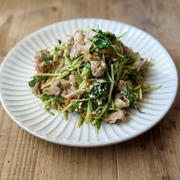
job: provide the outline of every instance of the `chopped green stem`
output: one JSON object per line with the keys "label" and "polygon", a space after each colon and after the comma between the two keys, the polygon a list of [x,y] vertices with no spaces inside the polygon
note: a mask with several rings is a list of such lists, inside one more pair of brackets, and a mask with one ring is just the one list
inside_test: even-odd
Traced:
{"label": "chopped green stem", "polygon": [[85,88],[86,88],[87,79],[84,79],[80,85],[79,86],[80,91],[81,90]]}
{"label": "chopped green stem", "polygon": [[79,61],[83,59],[85,56],[83,53],[82,55],[81,55],[75,59],[73,61],[71,66],[68,67],[71,68],[76,69],[78,67],[79,63]]}
{"label": "chopped green stem", "polygon": [[57,66],[55,70],[55,74],[57,74],[59,70],[62,65],[61,64]]}
{"label": "chopped green stem", "polygon": [[53,115],[55,114],[50,111],[50,106],[49,108],[50,104],[50,102],[48,101],[45,102],[41,105],[44,105],[45,110],[52,115]]}
{"label": "chopped green stem", "polygon": [[98,121],[99,122],[95,123],[95,133],[98,133],[99,129],[100,129],[101,123]]}
{"label": "chopped green stem", "polygon": [[67,48],[65,48],[64,53],[64,57],[67,64],[67,65],[71,65],[72,63],[72,62],[67,52]]}
{"label": "chopped green stem", "polygon": [[49,73],[41,73],[35,74],[32,78],[43,76],[41,77],[57,77],[61,79],[62,78],[69,74],[69,71],[63,71],[65,72],[57,73],[53,73],[55,74]]}
{"label": "chopped green stem", "polygon": [[134,88],[135,91],[139,89],[140,87],[141,89],[141,85],[139,85]]}
{"label": "chopped green stem", "polygon": [[118,111],[119,109],[115,107],[113,100],[111,102],[110,108],[108,110]]}
{"label": "chopped green stem", "polygon": [[82,124],[83,124],[84,120],[84,119],[80,113],[77,125],[77,126],[79,129]]}
{"label": "chopped green stem", "polygon": [[83,79],[88,78],[89,74],[90,76],[91,69],[88,67],[84,67],[82,72],[81,75],[81,76]]}
{"label": "chopped green stem", "polygon": [[90,101],[88,101],[88,105],[87,112],[85,119],[85,122],[88,123],[91,121],[92,116],[91,112],[92,114],[92,102]]}
{"label": "chopped green stem", "polygon": [[66,110],[64,113],[63,111],[64,117],[65,118],[63,119],[68,120],[68,112]]}
{"label": "chopped green stem", "polygon": [[73,104],[74,103],[71,103],[67,105],[62,111],[63,112],[67,111]]}
{"label": "chopped green stem", "polygon": [[116,78],[115,82],[116,80],[116,84],[119,80],[122,70],[122,63],[120,63],[118,67]]}
{"label": "chopped green stem", "polygon": [[109,105],[110,104],[106,103],[103,108],[100,114],[96,117],[95,118],[93,122],[92,123],[94,126],[96,122],[100,120],[98,119],[102,119],[101,118],[106,111]]}
{"label": "chopped green stem", "polygon": [[112,102],[111,101],[113,88],[114,88],[114,75],[113,64],[111,64],[111,84],[108,98],[108,103]]}
{"label": "chopped green stem", "polygon": [[162,88],[162,85],[158,86],[157,86],[150,88],[143,89],[143,92],[147,92],[161,88]]}
{"label": "chopped green stem", "polygon": [[91,48],[89,52],[91,53],[95,51],[96,49],[95,45],[93,48]]}
{"label": "chopped green stem", "polygon": [[114,103],[114,101],[112,99],[111,105],[113,109],[115,108]]}
{"label": "chopped green stem", "polygon": [[143,96],[142,93],[142,88],[140,86],[139,91],[139,98],[141,101]]}
{"label": "chopped green stem", "polygon": [[59,76],[61,74],[59,73],[55,74],[57,73],[54,74],[50,73],[37,73],[39,74],[36,74],[32,77],[34,78],[35,77],[44,76],[48,76],[46,77],[51,76],[49,77],[54,76]]}
{"label": "chopped green stem", "polygon": [[60,73],[59,74],[58,78],[61,79],[68,75],[70,72],[69,71],[65,71]]}
{"label": "chopped green stem", "polygon": [[83,98],[85,99],[74,99],[70,100],[73,102],[74,101],[81,102],[88,101],[92,98],[86,98],[88,99]]}
{"label": "chopped green stem", "polygon": [[108,78],[111,82],[112,80],[110,76],[107,68],[106,69],[106,73],[108,77]]}
{"label": "chopped green stem", "polygon": [[116,53],[119,57],[123,58],[125,57],[121,54],[119,53]]}
{"label": "chopped green stem", "polygon": [[124,33],[117,37],[118,38],[120,39],[121,38],[129,31],[125,31]]}
{"label": "chopped green stem", "polygon": [[76,90],[66,96],[69,97],[70,97],[75,94],[80,92],[84,92],[86,90],[84,89],[78,89]]}

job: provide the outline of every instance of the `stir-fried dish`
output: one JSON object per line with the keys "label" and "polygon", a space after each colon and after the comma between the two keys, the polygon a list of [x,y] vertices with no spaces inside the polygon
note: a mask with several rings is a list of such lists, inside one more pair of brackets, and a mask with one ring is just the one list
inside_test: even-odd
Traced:
{"label": "stir-fried dish", "polygon": [[68,112],[79,112],[78,128],[83,122],[90,123],[96,128],[96,132],[100,128],[101,122],[112,123],[117,123],[127,120],[127,113],[130,106],[138,110],[139,110],[138,101],[142,99],[144,93],[160,87],[150,88],[148,84],[144,81],[145,74],[151,64],[149,60],[143,58],[137,53],[136,53],[130,48],[124,45],[120,39],[123,36],[116,37],[112,32],[104,32],[99,29],[89,29],[85,31],[78,30],[71,36],[67,42],[62,42],[58,39],[58,44],[54,46],[37,52],[34,57],[35,59],[35,66],[37,73],[29,83],[29,85],[36,96],[41,99],[46,110],[48,112],[54,115],[51,109],[55,109],[60,113],[64,113],[65,119],[68,119]]}

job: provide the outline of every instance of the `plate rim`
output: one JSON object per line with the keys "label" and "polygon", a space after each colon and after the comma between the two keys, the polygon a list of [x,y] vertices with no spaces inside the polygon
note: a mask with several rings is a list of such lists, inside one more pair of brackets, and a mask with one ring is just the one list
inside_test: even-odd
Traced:
{"label": "plate rim", "polygon": [[38,29],[26,36],[21,40],[14,45],[8,52],[5,57],[4,57],[0,66],[0,76],[1,78],[2,68],[3,68],[5,63],[8,59],[8,56],[13,52],[16,47],[24,41],[28,39],[35,34],[36,34],[51,26],[63,23],[67,23],[73,21],[75,22],[81,20],[87,21],[91,20],[95,20],[104,21],[112,23],[114,22],[134,29],[140,31],[150,37],[153,41],[157,43],[160,48],[164,51],[165,55],[169,57],[171,65],[174,70],[176,77],[176,85],[175,89],[174,94],[171,101],[168,105],[166,110],[162,113],[160,118],[142,130],[137,132],[135,135],[124,137],[123,139],[115,140],[104,142],[95,142],[89,144],[85,143],[76,143],[78,142],[73,143],[72,141],[66,141],[62,139],[60,140],[62,141],[58,142],[48,137],[38,134],[35,132],[22,125],[11,113],[8,109],[2,97],[2,93],[0,91],[0,100],[3,108],[10,118],[19,126],[24,130],[31,134],[32,135],[48,142],[49,142],[61,145],[75,147],[99,147],[111,145],[124,142],[125,141],[135,138],[149,130],[162,120],[167,113],[169,111],[173,104],[177,95],[178,85],[178,72],[175,64],[172,57],[162,44],[155,38],[150,34],[139,28],[135,26],[118,21],[114,20],[107,19],[101,18],[77,18],[73,19],[70,19],[56,22],[45,26]]}

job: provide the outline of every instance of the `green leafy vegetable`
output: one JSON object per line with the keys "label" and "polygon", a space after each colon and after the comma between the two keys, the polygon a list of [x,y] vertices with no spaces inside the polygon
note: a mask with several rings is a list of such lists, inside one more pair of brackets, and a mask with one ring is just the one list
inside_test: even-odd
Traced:
{"label": "green leafy vegetable", "polygon": [[43,81],[41,80],[46,80],[48,78],[46,77],[37,77],[32,80],[28,82],[28,84],[31,88],[32,87],[38,82]]}
{"label": "green leafy vegetable", "polygon": [[97,30],[97,35],[93,37],[92,41],[95,46],[95,48],[100,49],[111,49],[112,51],[116,53],[117,51],[113,44],[116,40],[116,36],[113,34],[109,32],[102,32],[101,30]]}
{"label": "green leafy vegetable", "polygon": [[61,83],[58,83],[57,86],[58,88],[62,88],[62,87]]}
{"label": "green leafy vegetable", "polygon": [[106,93],[107,95],[108,89],[108,84],[106,83],[100,83],[98,84],[91,89],[90,91],[90,95],[91,95],[98,99],[98,98],[102,98],[105,97]]}
{"label": "green leafy vegetable", "polygon": [[100,129],[100,124],[99,120],[103,117],[103,115],[106,111],[108,108],[109,104],[107,103],[106,103],[103,108],[99,115],[96,117],[95,118],[93,122],[92,121],[93,126],[94,124],[96,128],[96,132],[98,132],[99,127]]}
{"label": "green leafy vegetable", "polygon": [[78,106],[78,102],[77,101],[75,102],[74,103],[71,108],[72,108],[71,111],[74,112],[77,110]]}
{"label": "green leafy vegetable", "polygon": [[54,95],[50,95],[44,94],[45,95],[41,96],[41,100],[44,101],[54,98],[57,99],[60,97]]}
{"label": "green leafy vegetable", "polygon": [[91,72],[91,68],[90,63],[86,62],[83,66],[84,67],[82,71],[81,76],[83,79],[88,78]]}
{"label": "green leafy vegetable", "polygon": [[59,46],[55,46],[54,49],[55,53],[57,53],[60,49],[60,47]]}
{"label": "green leafy vegetable", "polygon": [[61,45],[62,41],[60,40],[58,40],[59,45]]}
{"label": "green leafy vegetable", "polygon": [[40,80],[37,78],[34,79],[28,82],[29,86],[32,87]]}
{"label": "green leafy vegetable", "polygon": [[42,52],[41,53],[41,57],[44,62],[49,63],[51,60],[49,56]]}
{"label": "green leafy vegetable", "polygon": [[126,83],[124,90],[127,95],[127,97],[131,105],[135,106],[136,99],[131,89],[129,88],[127,84]]}

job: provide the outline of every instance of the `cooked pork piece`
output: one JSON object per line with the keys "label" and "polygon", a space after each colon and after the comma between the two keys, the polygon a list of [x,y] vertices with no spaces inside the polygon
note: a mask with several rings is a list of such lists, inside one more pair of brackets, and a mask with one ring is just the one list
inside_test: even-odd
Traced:
{"label": "cooked pork piece", "polygon": [[58,96],[62,91],[62,89],[58,87],[58,85],[60,82],[60,80],[56,79],[50,79],[50,80],[43,84],[41,88],[43,93],[49,95],[53,95]]}
{"label": "cooked pork piece", "polygon": [[118,111],[112,112],[102,121],[113,124],[116,123],[120,123],[122,121],[126,121],[127,119],[126,114],[127,116],[127,112],[124,110],[120,110]]}
{"label": "cooked pork piece", "polygon": [[125,108],[130,106],[129,100],[128,99],[125,95],[121,93],[117,93],[115,96],[115,98],[114,103],[116,107],[120,109]]}
{"label": "cooked pork piece", "polygon": [[81,54],[85,54],[85,56],[89,54],[89,50],[91,46],[91,41],[86,37],[84,35],[82,30],[77,30],[74,35],[71,39],[71,40],[73,44],[71,48],[70,49],[70,58],[72,59],[77,57]]}
{"label": "cooked pork piece", "polygon": [[38,97],[40,97],[41,93],[40,92],[40,82],[37,82],[32,88],[32,92]]}
{"label": "cooked pork piece", "polygon": [[72,73],[69,77],[70,84],[72,85],[74,89],[77,89],[77,84],[75,80],[75,78],[73,74]]}
{"label": "cooked pork piece", "polygon": [[129,81],[120,80],[118,86],[120,90],[127,84],[129,88],[130,87],[131,89],[132,85],[132,82],[128,80]]}
{"label": "cooked pork piece", "polygon": [[48,66],[49,63],[45,63],[42,58],[42,53],[43,53],[48,56],[50,55],[49,51],[46,49],[36,52],[35,57],[34,55],[35,60],[35,64],[36,62],[35,67],[37,72],[39,73],[43,73],[47,72],[48,68],[49,64]]}
{"label": "cooked pork piece", "polygon": [[92,73],[94,77],[99,77],[103,75],[105,71],[106,67],[106,63],[105,62],[101,60],[102,61],[90,61],[91,65]]}
{"label": "cooked pork piece", "polygon": [[102,49],[98,51],[101,53],[106,54],[113,55],[113,51],[109,49]]}
{"label": "cooked pork piece", "polygon": [[146,59],[142,60],[141,60],[134,63],[131,65],[136,69],[138,70],[136,71],[139,71],[143,69],[147,66],[148,62],[148,60]]}
{"label": "cooked pork piece", "polygon": [[[76,90],[77,89],[77,85],[73,76],[71,74],[70,77],[69,81],[62,79],[61,78],[60,82],[62,86],[62,91],[61,96],[65,98],[69,98],[69,94],[70,94]],[[77,99],[75,98],[80,98],[81,94],[81,92],[74,94],[70,97],[73,99],[73,98]]]}
{"label": "cooked pork piece", "polygon": [[135,53],[128,47],[126,46],[124,46],[124,54],[125,54],[129,55],[134,56]]}
{"label": "cooked pork piece", "polygon": [[144,81],[143,80],[142,87],[144,89],[150,88],[149,84]]}

